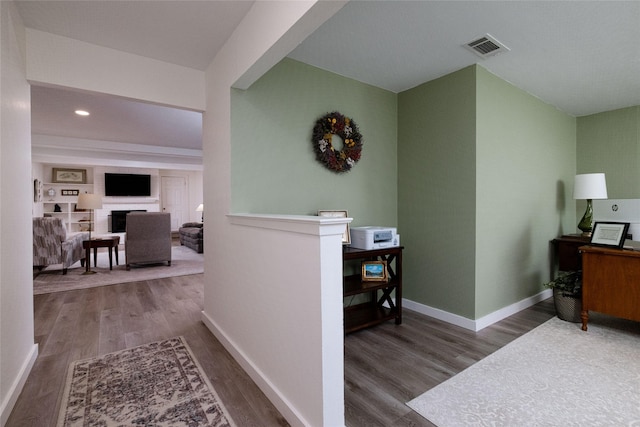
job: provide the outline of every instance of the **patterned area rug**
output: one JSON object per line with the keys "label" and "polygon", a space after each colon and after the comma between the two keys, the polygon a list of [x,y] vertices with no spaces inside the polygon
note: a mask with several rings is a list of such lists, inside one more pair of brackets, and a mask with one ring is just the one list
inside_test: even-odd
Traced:
{"label": "patterned area rug", "polygon": [[554,318],[521,337],[445,382],[407,403],[412,409],[438,426],[623,426],[640,425],[640,323],[590,313],[590,317],[599,321],[590,321],[587,332],[583,332],[579,325]]}
{"label": "patterned area rug", "polygon": [[90,426],[159,426],[219,427],[235,425],[182,337],[177,337],[120,351],[91,359],[73,362],[70,366],[57,427]]}
{"label": "patterned area rug", "polygon": [[185,246],[172,246],[172,262],[170,267],[165,263],[140,266],[132,266],[130,270],[126,271],[124,250],[119,252],[119,265],[115,265],[115,256],[113,262],[113,270],[109,269],[108,255],[105,249],[99,250],[97,260],[97,267],[94,267],[92,255],[91,269],[97,274],[89,275],[83,275],[85,268],[78,262],[69,268],[66,275],[61,274],[62,265],[50,266],[37,274],[33,281],[34,295],[88,288],[153,279],[204,273],[204,256]]}

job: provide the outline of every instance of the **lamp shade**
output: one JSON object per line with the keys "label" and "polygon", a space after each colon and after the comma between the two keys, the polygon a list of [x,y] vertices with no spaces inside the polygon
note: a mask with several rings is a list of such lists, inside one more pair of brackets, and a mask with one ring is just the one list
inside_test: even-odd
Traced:
{"label": "lamp shade", "polygon": [[573,198],[578,200],[599,199],[608,199],[607,192],[605,174],[603,173],[592,173],[590,174],[580,174],[575,176],[573,194]]}
{"label": "lamp shade", "polygon": [[79,209],[102,209],[102,196],[96,194],[84,193],[79,195],[78,200],[76,207]]}
{"label": "lamp shade", "polygon": [[202,212],[204,211],[203,206],[203,204],[199,204],[199,205],[196,209],[197,212]]}

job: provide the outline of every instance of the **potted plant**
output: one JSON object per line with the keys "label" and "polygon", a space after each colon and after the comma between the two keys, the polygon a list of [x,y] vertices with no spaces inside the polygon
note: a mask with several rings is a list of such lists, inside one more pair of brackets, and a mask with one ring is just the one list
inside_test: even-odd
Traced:
{"label": "potted plant", "polygon": [[582,302],[581,297],[582,271],[570,271],[561,273],[556,279],[544,284],[545,287],[553,289],[554,305],[559,318],[566,321],[577,323],[581,321]]}

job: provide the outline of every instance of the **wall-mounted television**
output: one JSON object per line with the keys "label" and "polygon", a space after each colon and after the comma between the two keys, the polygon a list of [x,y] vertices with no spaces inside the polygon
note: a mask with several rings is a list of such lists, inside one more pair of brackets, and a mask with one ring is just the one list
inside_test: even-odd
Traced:
{"label": "wall-mounted television", "polygon": [[151,196],[151,175],[139,174],[106,173],[105,174],[105,196]]}

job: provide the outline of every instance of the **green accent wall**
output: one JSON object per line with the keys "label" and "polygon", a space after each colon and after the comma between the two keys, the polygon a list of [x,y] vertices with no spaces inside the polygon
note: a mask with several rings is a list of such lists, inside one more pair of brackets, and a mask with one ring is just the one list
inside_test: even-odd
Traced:
{"label": "green accent wall", "polygon": [[[609,198],[615,199],[640,198],[640,105],[581,117],[577,118],[577,173],[590,173],[601,172],[605,173]],[[581,218],[586,207],[586,202],[580,202],[578,206],[577,221]]]}
{"label": "green accent wall", "polygon": [[469,67],[399,94],[398,101],[399,144],[398,149],[399,167],[398,175],[399,227],[402,231],[401,242],[405,248],[403,256],[404,298],[473,319],[475,305],[474,284],[475,280],[476,190],[476,120],[475,67]]}
{"label": "green accent wall", "polygon": [[492,74],[482,67],[477,67],[476,163],[476,204],[477,208],[475,318],[479,318],[501,308],[522,300],[542,290],[541,284],[548,281],[550,276],[549,241],[559,235],[576,232],[573,214],[575,203],[572,197],[573,180],[576,168],[576,122],[574,118],[545,103]]}
{"label": "green accent wall", "polygon": [[477,66],[472,66],[399,94],[399,180],[399,226],[406,231],[401,240],[405,246],[404,296],[411,300],[471,319],[477,319],[540,292],[550,273],[549,241],[559,234],[573,232],[575,204],[569,191],[575,171],[576,120]]}
{"label": "green accent wall", "polygon": [[[478,66],[471,66],[406,91],[396,94],[286,58],[247,90],[232,90],[232,156],[232,212],[314,214],[319,209],[347,209],[355,225],[397,226],[404,249],[404,298],[471,319],[478,319],[540,292],[549,275],[550,240],[559,235],[576,232],[576,204],[572,197],[573,176],[576,172],[576,119],[544,103]],[[334,110],[355,120],[364,138],[362,158],[349,173],[335,174],[316,161],[310,135],[317,119]]]}
{"label": "green accent wall", "polygon": [[[231,96],[232,131],[231,164],[232,211],[237,212],[294,214],[314,214],[320,209],[348,210],[349,215],[354,218],[352,225],[397,226],[397,97],[394,93],[368,85],[289,59],[284,59],[247,90],[233,90]],[[355,120],[363,137],[362,157],[349,172],[338,174],[326,168],[316,160],[311,140],[312,130],[317,120],[333,110]]]}

